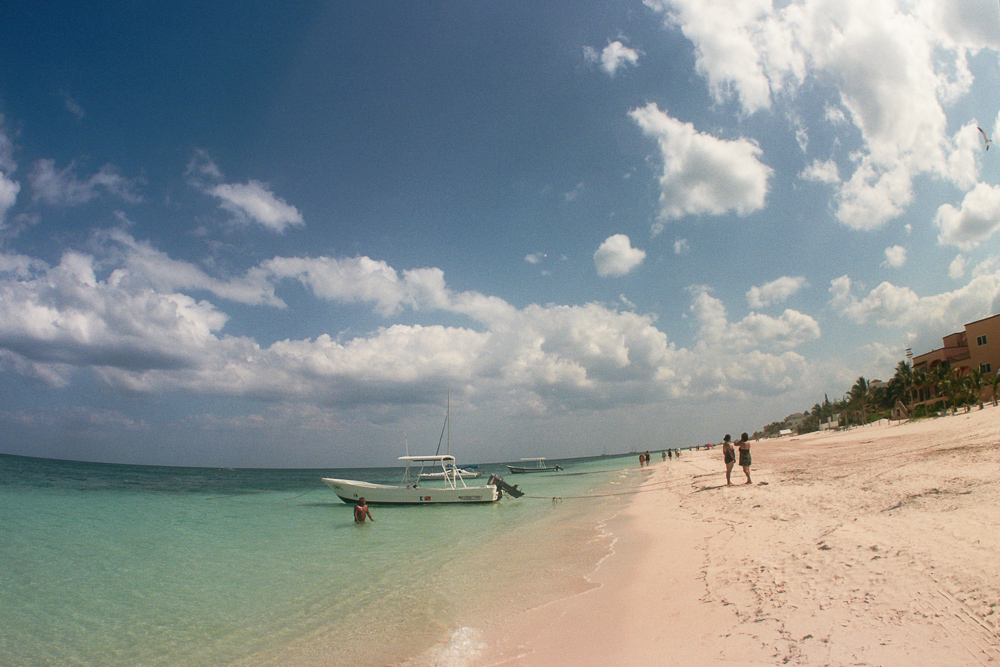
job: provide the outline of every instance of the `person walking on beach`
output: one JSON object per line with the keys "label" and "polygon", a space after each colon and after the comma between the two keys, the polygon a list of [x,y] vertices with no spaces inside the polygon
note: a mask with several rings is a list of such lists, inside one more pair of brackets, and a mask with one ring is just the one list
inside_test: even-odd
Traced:
{"label": "person walking on beach", "polygon": [[731,473],[736,460],[734,448],[729,433],[724,436],[723,449],[724,461],[726,468],[726,475],[727,485],[732,486]]}
{"label": "person walking on beach", "polygon": [[741,436],[739,443],[739,463],[745,474],[747,480],[745,484],[752,484],[750,472],[751,460],[750,446],[748,434],[745,431]]}
{"label": "person walking on beach", "polygon": [[354,517],[355,523],[362,524],[365,522],[366,518],[374,522],[372,515],[364,497],[361,497],[355,506],[354,511]]}

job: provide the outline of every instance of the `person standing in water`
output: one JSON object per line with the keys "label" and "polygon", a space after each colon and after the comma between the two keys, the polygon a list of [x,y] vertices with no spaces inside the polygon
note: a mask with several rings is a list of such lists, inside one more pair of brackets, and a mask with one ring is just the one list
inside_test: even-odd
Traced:
{"label": "person standing in water", "polygon": [[732,485],[731,478],[731,473],[736,461],[734,448],[729,434],[724,435],[723,447],[724,461],[726,468],[726,475],[727,485]]}
{"label": "person standing in water", "polygon": [[374,522],[372,515],[364,497],[361,497],[355,506],[354,511],[354,519],[356,523],[361,524],[365,522],[366,518]]}
{"label": "person standing in water", "polygon": [[739,443],[739,463],[743,470],[746,476],[746,484],[752,484],[750,472],[751,460],[750,446],[748,434],[745,431],[741,436]]}

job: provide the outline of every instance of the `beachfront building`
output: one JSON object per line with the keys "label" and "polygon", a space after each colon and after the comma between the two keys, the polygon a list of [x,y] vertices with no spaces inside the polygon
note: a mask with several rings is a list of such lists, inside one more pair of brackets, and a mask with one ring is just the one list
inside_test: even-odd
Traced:
{"label": "beachfront building", "polygon": [[[942,401],[945,397],[938,395],[937,380],[941,376],[935,373],[941,367],[952,370],[958,376],[966,376],[973,370],[979,370],[984,379],[995,376],[1000,369],[1000,315],[994,315],[964,325],[963,331],[950,334],[942,339],[943,347],[915,357],[912,364],[913,371],[923,370],[932,378],[931,385],[918,388],[919,398],[913,405],[927,405]],[[928,395],[922,394],[925,388],[930,390]]]}
{"label": "beachfront building", "polygon": [[973,369],[979,369],[984,376],[995,374],[1000,367],[1000,314],[965,324],[963,331],[950,334],[942,339],[944,346],[913,358],[913,369],[931,370],[937,366],[946,365],[955,371],[959,375],[966,375]]}
{"label": "beachfront building", "polygon": [[993,374],[1000,370],[1000,314],[964,325],[967,336],[971,368],[978,368],[984,376]]}
{"label": "beachfront building", "polygon": [[944,365],[953,369],[960,375],[968,374],[970,355],[966,331],[949,334],[943,338],[943,347],[931,351],[913,358],[913,370],[923,369],[928,371],[936,367]]}

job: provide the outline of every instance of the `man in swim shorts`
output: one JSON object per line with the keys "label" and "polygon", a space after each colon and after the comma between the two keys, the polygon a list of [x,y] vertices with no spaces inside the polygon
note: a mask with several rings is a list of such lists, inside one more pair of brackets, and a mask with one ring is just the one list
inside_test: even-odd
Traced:
{"label": "man in swim shorts", "polygon": [[354,511],[354,516],[355,522],[361,524],[365,522],[366,518],[374,522],[372,515],[364,497],[361,497],[355,506]]}

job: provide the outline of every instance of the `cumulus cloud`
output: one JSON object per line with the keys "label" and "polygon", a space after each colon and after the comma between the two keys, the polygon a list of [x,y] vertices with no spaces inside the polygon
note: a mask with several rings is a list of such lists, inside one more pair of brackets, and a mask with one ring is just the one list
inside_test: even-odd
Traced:
{"label": "cumulus cloud", "polygon": [[996,312],[996,306],[1000,301],[1000,272],[996,271],[974,277],[966,286],[955,290],[922,297],[908,287],[882,282],[863,297],[856,296],[850,278],[845,275],[831,281],[830,292],[831,298],[830,305],[840,316],[858,324],[873,322],[880,326],[898,328],[914,332],[942,332],[959,328],[966,322],[974,321]]}
{"label": "cumulus cloud", "polygon": [[362,257],[340,259],[327,257],[311,258],[294,258],[276,257],[263,263],[262,268],[278,279],[294,279],[299,281],[319,297],[344,303],[370,303],[385,317],[399,312],[405,307],[416,309],[429,308],[442,308],[450,300],[441,269],[420,269],[405,271],[401,275],[385,262]]}
{"label": "cumulus cloud", "polygon": [[83,119],[85,115],[85,111],[77,100],[64,91],[62,94],[64,107],[71,114],[79,121]]}
{"label": "cumulus cloud", "polygon": [[594,260],[598,275],[603,277],[610,276],[622,276],[627,274],[642,263],[647,255],[645,251],[632,247],[629,237],[623,234],[616,234],[607,238],[594,253]]}
{"label": "cumulus cloud", "polygon": [[832,160],[821,161],[817,158],[805,169],[800,173],[799,177],[805,180],[832,184],[840,182],[839,168],[836,163]]}
{"label": "cumulus cloud", "polygon": [[218,182],[222,180],[223,175],[219,167],[211,158],[207,151],[203,149],[196,149],[192,155],[185,169],[185,176],[190,184],[196,187],[200,187],[205,188],[207,182]]}
{"label": "cumulus cloud", "polygon": [[304,222],[300,212],[294,207],[272,193],[268,185],[251,179],[247,184],[218,184],[207,191],[219,199],[222,207],[235,215],[240,219],[261,225],[270,230],[281,233],[291,226],[303,226]]}
{"label": "cumulus cloud", "polygon": [[14,206],[18,194],[20,190],[20,184],[0,172],[0,229],[4,226],[7,212]]}
{"label": "cumulus cloud", "polygon": [[907,249],[901,246],[895,245],[885,249],[885,265],[892,268],[899,268],[905,265],[907,257]]}
{"label": "cumulus cloud", "polygon": [[629,114],[646,135],[656,139],[663,159],[663,172],[660,178],[660,216],[664,219],[675,219],[691,214],[708,214],[719,215],[731,211],[745,215],[763,208],[768,190],[768,183],[772,170],[757,159],[762,150],[754,143],[746,139],[727,141],[697,131],[692,124],[679,121],[659,109],[656,104],[651,103],[646,106],[632,110]]}
{"label": "cumulus cloud", "polygon": [[[655,317],[594,304],[514,307],[504,300],[474,292],[455,292],[448,287],[439,268],[399,270],[373,258],[272,258],[237,279],[224,280],[170,257],[118,230],[90,244],[107,244],[107,256],[100,258],[69,250],[55,266],[22,255],[0,254],[0,368],[58,386],[70,386],[77,374],[89,372],[111,386],[135,392],[187,391],[195,394],[252,397],[271,402],[306,400],[351,406],[401,396],[426,383],[463,385],[535,413],[582,408],[601,409],[627,402],[655,402],[668,396],[698,398],[741,393],[772,396],[796,385],[805,369],[804,360],[790,349],[820,335],[811,317],[787,309],[779,318],[753,314],[738,322],[729,322],[720,301],[696,294],[692,302],[701,331],[696,346],[677,349],[655,325]],[[223,334],[228,317],[218,306],[184,293],[186,289],[264,307],[284,306],[272,293],[275,283],[297,279],[319,299],[367,305],[386,316],[433,309],[469,318],[469,326],[420,325],[397,322],[346,340],[326,332],[309,339],[282,340],[265,347],[249,337]]]}
{"label": "cumulus cloud", "polygon": [[260,267],[251,268],[245,275],[223,279],[212,276],[193,264],[172,259],[145,241],[138,241],[122,230],[114,229],[106,233],[107,240],[117,247],[116,252],[121,265],[110,274],[108,282],[119,286],[130,285],[143,288],[149,288],[162,292],[172,292],[178,290],[204,290],[231,301],[252,305],[267,305],[285,308],[285,303],[275,295],[272,275]]}
{"label": "cumulus cloud", "polygon": [[222,327],[227,318],[211,305],[181,294],[163,294],[150,289],[130,289],[96,278],[93,257],[70,250],[54,267],[34,264],[32,276],[0,280],[0,347],[32,362],[60,364],[70,367],[112,367],[131,370],[157,368],[174,370],[194,365],[206,347],[215,341],[213,333]]}
{"label": "cumulus cloud", "polygon": [[964,277],[966,268],[966,259],[962,254],[958,254],[950,264],[948,272],[949,277],[956,280]]}
{"label": "cumulus cloud", "polygon": [[784,276],[761,286],[754,286],[747,293],[747,301],[751,308],[761,308],[775,303],[782,302],[807,285],[805,277],[800,276],[794,277]]}
{"label": "cumulus cloud", "polygon": [[4,128],[3,118],[0,114],[0,230],[4,227],[7,212],[13,207],[20,189],[20,184],[12,179],[10,175],[17,168],[13,156],[13,146]]}
{"label": "cumulus cloud", "polygon": [[137,193],[138,181],[121,176],[113,165],[105,165],[96,173],[82,179],[75,175],[76,166],[72,162],[62,170],[56,170],[54,159],[43,159],[37,161],[27,178],[33,190],[33,200],[43,202],[50,205],[70,207],[86,203],[105,193],[132,203],[140,202],[143,198]]}
{"label": "cumulus cloud", "polygon": [[[839,182],[835,213],[844,224],[857,229],[873,229],[902,214],[912,202],[913,178],[922,174],[949,179],[962,188],[969,188],[976,178],[971,127],[965,126],[954,136],[949,136],[945,110],[969,90],[973,80],[967,56],[988,44],[996,49],[999,40],[982,27],[995,22],[995,12],[984,3],[914,3],[898,3],[893,0],[849,0],[833,3],[822,0],[794,0],[790,2],[723,0],[645,0],[645,4],[663,15],[669,28],[680,30],[694,45],[697,69],[718,103],[735,101],[747,115],[772,107],[778,100],[794,108],[801,90],[812,81],[820,80],[834,87],[839,103],[827,105],[826,122],[837,125],[850,122],[859,131],[863,146],[850,156],[854,171]],[[818,160],[802,176],[833,183],[833,170],[815,168],[829,163]]]}
{"label": "cumulus cloud", "polygon": [[990,237],[1000,228],[1000,188],[984,183],[978,183],[975,188],[966,194],[959,209],[947,203],[938,208],[935,223],[940,231],[938,238],[939,244],[956,246],[962,249],[971,249]]}
{"label": "cumulus cloud", "polygon": [[699,341],[711,348],[718,349],[745,350],[769,346],[780,348],[792,348],[819,337],[821,332],[818,323],[810,316],[787,308],[778,318],[752,312],[740,322],[730,323],[723,303],[705,288],[693,288],[694,297],[691,309],[700,325]]}
{"label": "cumulus cloud", "polygon": [[584,55],[588,62],[600,63],[601,69],[612,77],[621,69],[629,65],[636,65],[640,54],[635,50],[626,46],[620,41],[617,40],[609,43],[599,54],[593,47],[584,47]]}
{"label": "cumulus cloud", "polygon": [[688,254],[691,250],[691,246],[687,239],[683,238],[676,238],[673,245],[674,254],[677,255]]}

